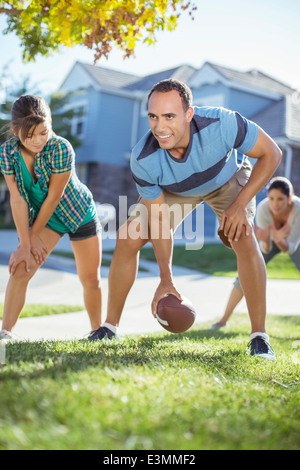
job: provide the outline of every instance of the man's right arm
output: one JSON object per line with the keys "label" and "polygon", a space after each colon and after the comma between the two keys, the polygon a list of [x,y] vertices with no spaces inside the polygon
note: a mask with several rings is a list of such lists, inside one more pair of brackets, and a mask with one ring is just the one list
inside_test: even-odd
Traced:
{"label": "man's right arm", "polygon": [[176,289],[173,281],[172,268],[173,244],[173,234],[170,224],[169,211],[163,193],[157,199],[151,200],[144,200],[145,205],[148,213],[148,218],[149,236],[151,240],[156,258],[160,271],[160,283],[156,291],[152,304],[152,312],[155,317],[157,310],[157,305],[160,299],[169,294],[173,294],[181,300],[181,297],[179,293]]}

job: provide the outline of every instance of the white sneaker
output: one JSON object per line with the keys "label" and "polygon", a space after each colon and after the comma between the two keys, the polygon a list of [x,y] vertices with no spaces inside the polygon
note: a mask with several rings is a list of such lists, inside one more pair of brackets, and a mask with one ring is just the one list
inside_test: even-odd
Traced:
{"label": "white sneaker", "polygon": [[3,341],[1,340],[5,341],[9,341],[13,339],[13,337],[12,333],[7,330],[3,329],[1,330],[0,331],[0,340]]}

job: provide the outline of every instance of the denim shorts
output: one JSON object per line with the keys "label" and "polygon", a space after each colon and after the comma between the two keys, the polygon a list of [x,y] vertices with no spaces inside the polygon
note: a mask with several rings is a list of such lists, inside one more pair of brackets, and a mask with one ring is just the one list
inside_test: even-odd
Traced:
{"label": "denim shorts", "polygon": [[[102,229],[98,216],[95,216],[91,221],[79,227],[74,233],[70,232],[68,232],[69,237],[71,242],[72,241],[78,241],[87,239],[101,234],[102,230]],[[62,238],[65,234],[54,229],[48,225],[45,226],[60,235]]]}

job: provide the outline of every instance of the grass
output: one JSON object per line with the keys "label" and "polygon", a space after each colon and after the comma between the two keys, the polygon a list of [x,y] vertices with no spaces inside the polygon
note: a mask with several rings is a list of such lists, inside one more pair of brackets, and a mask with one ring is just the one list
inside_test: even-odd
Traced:
{"label": "grass", "polygon": [[[56,304],[57,305],[35,304],[27,304],[23,309],[21,314],[21,318],[30,317],[44,316],[48,315],[59,314],[74,312],[85,310],[83,306]],[[4,304],[0,303],[0,318],[2,318],[3,312],[3,305]]]}
{"label": "grass", "polygon": [[119,342],[90,343],[85,341],[21,343],[7,345],[7,365],[0,368],[0,449],[42,449],[156,450],[235,449],[269,450],[276,449],[300,450],[300,393],[299,389],[300,339],[300,317],[270,316],[268,328],[278,359],[275,364],[245,355],[245,348],[248,341],[249,321],[246,315],[234,315],[230,328],[216,332],[205,329],[207,325],[197,326],[182,336],[165,333],[142,336],[127,337]]}
{"label": "grass", "polygon": [[[192,251],[186,250],[184,246],[174,246],[173,264],[209,274],[217,276],[224,276],[235,277],[237,273],[236,257],[233,251],[220,244],[206,244],[200,251]],[[267,274],[269,279],[300,279],[300,273],[287,254],[282,253],[267,264]],[[155,261],[154,253],[152,248],[143,248],[141,251],[141,258]]]}

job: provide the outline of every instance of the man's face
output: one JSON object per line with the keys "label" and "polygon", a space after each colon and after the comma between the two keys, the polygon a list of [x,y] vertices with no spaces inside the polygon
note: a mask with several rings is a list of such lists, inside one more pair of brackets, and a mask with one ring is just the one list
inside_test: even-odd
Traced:
{"label": "man's face", "polygon": [[169,150],[172,155],[177,158],[182,158],[189,144],[190,136],[190,123],[194,113],[193,108],[189,108],[185,111],[183,103],[179,93],[175,90],[168,92],[154,92],[150,97],[148,105],[148,115],[150,128],[154,136],[157,140],[161,148]]}

